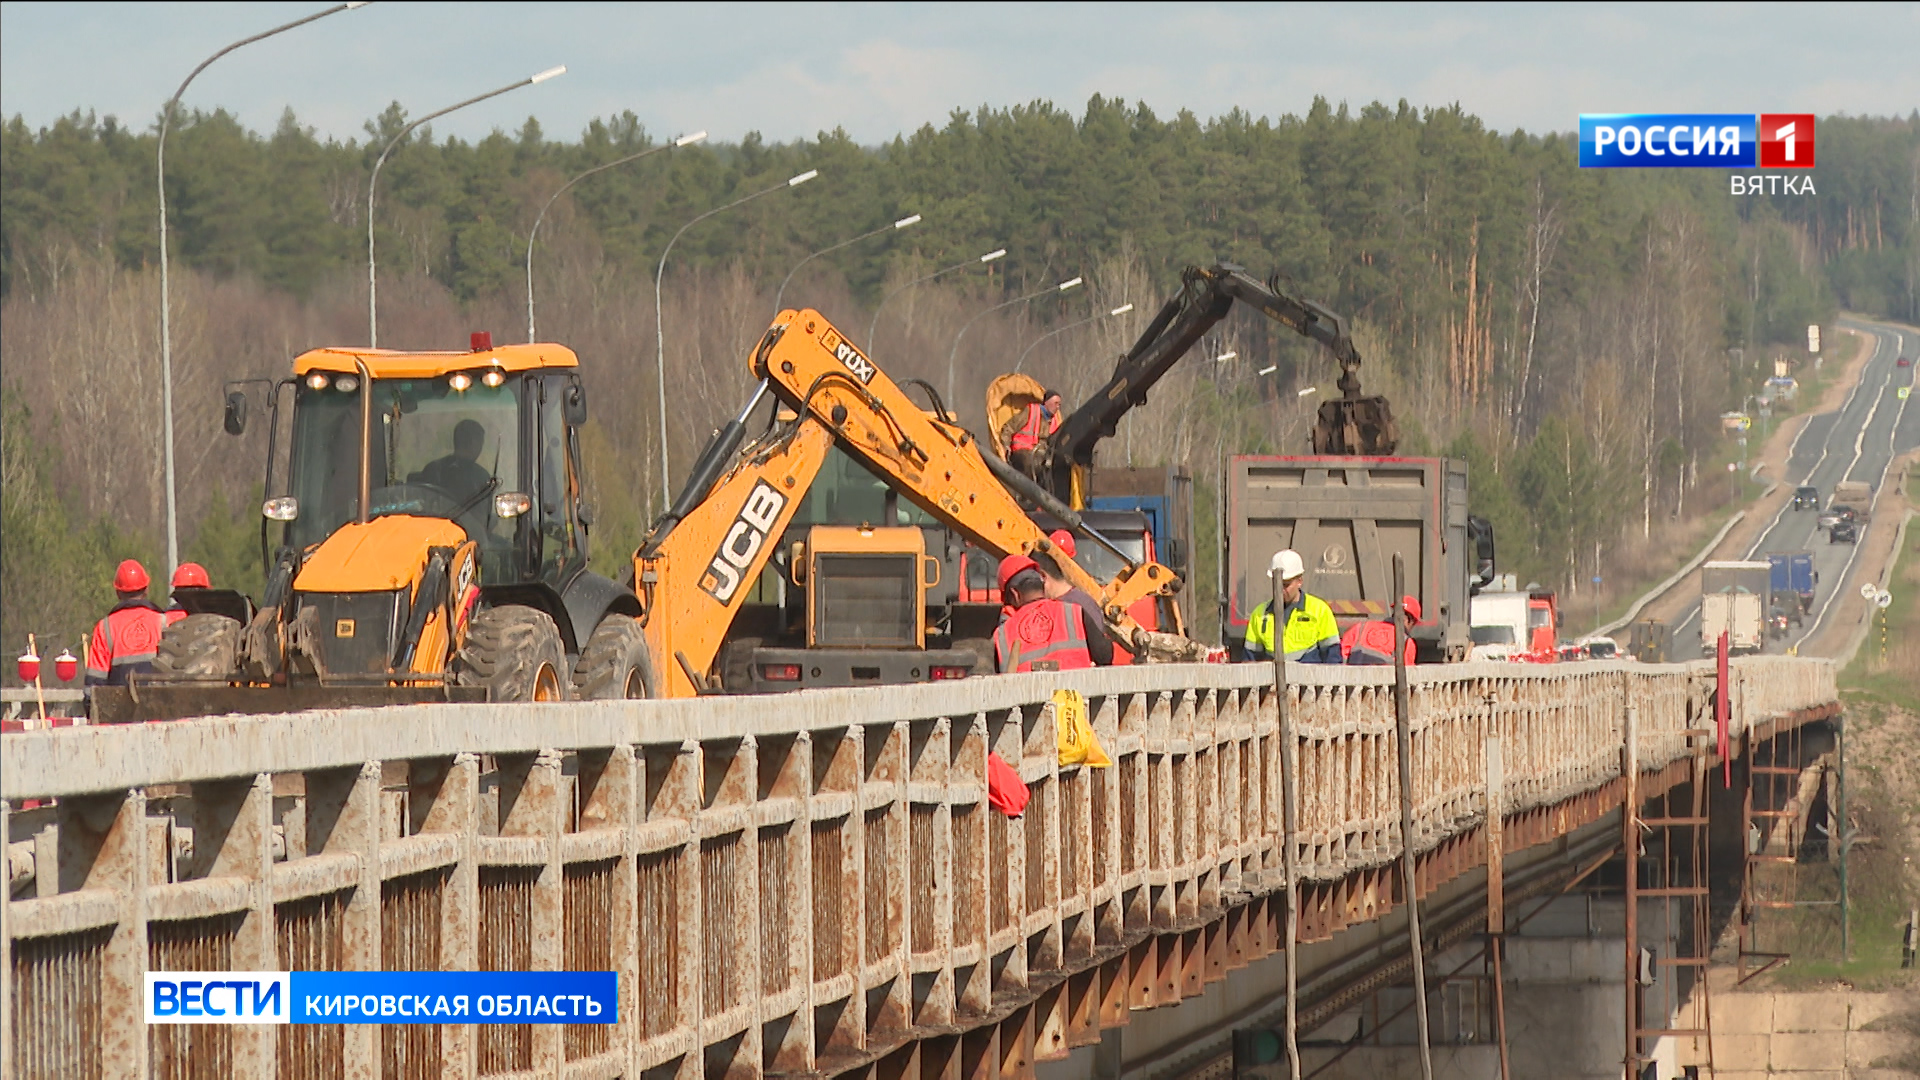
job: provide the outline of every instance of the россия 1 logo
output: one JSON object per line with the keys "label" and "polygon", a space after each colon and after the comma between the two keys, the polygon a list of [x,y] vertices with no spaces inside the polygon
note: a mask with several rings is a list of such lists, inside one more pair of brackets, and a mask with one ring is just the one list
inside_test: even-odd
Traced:
{"label": "\u0440\u043e\u0441\u0441\u0438\u044f 1 logo", "polygon": [[[1582,114],[1579,119],[1579,161],[1581,168],[1636,168],[1813,169],[1816,163],[1815,115],[1807,114]],[[1731,176],[1733,194],[1785,193],[1815,194],[1812,175]]]}

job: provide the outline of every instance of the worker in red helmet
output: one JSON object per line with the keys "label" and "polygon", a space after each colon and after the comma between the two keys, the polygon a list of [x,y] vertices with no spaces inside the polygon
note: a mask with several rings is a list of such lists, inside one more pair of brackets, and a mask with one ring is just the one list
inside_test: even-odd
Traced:
{"label": "worker in red helmet", "polygon": [[[1104,616],[1099,603],[1090,595],[1067,580],[1062,568],[1060,559],[1047,553],[1037,553],[1032,557],[1043,578],[1046,597],[1072,604],[1082,609],[1084,624],[1087,628],[1089,652],[1096,666],[1110,666],[1114,661],[1114,640],[1106,633]],[[1064,530],[1056,530],[1048,536],[1060,556],[1071,560],[1077,551],[1073,536]]]}
{"label": "worker in red helmet", "polygon": [[1003,673],[1089,669],[1095,665],[1087,647],[1088,634],[1081,610],[1077,606],[1046,597],[1044,580],[1032,557],[1017,555],[1003,559],[1000,570],[1003,595],[1013,610],[993,634],[997,669]]}
{"label": "worker in red helmet", "polygon": [[182,601],[181,591],[195,589],[203,590],[211,588],[210,578],[204,567],[197,563],[187,562],[177,567],[172,580],[172,601],[165,613],[168,626],[185,618],[189,613]]}
{"label": "worker in red helmet", "polygon": [[[1390,616],[1385,619],[1357,623],[1347,629],[1341,639],[1341,648],[1347,665],[1392,665],[1395,634],[1394,620]],[[1400,605],[1410,627],[1419,622],[1422,616],[1422,607],[1415,596],[1406,595],[1401,598]],[[1414,664],[1416,652],[1413,640],[1409,637],[1402,646],[1405,663],[1410,666]]]}
{"label": "worker in red helmet", "polygon": [[128,559],[119,564],[113,583],[119,601],[95,626],[88,650],[86,680],[87,685],[127,685],[129,673],[151,673],[161,637],[168,620],[166,614],[148,599],[146,594],[151,582],[146,570],[137,560]]}

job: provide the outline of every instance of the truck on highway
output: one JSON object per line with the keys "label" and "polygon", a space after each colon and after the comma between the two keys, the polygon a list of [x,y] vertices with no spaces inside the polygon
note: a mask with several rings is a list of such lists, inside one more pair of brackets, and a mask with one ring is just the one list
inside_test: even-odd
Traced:
{"label": "truck on highway", "polygon": [[1868,519],[1873,497],[1872,489],[1867,483],[1856,481],[1846,481],[1835,485],[1830,503],[1832,507],[1846,506],[1852,508],[1855,522],[1862,523]]}
{"label": "truck on highway", "polygon": [[1709,561],[1702,568],[1701,645],[1703,652],[1711,653],[1717,649],[1718,638],[1725,632],[1729,641],[1729,651],[1736,654],[1761,652],[1765,641],[1766,618],[1771,599],[1772,567],[1766,561]]}
{"label": "truck on highway", "polygon": [[1470,598],[1471,658],[1542,663],[1556,662],[1561,658],[1557,642],[1559,627],[1556,593],[1533,586],[1523,589],[1515,588],[1510,574],[1494,588],[1483,590]]}
{"label": "truck on highway", "polygon": [[1797,624],[1812,609],[1818,576],[1811,552],[1772,553],[1767,556],[1770,567],[1770,587],[1774,601],[1785,607],[1790,620]]}
{"label": "truck on highway", "polygon": [[1473,645],[1469,622],[1469,597],[1491,580],[1494,555],[1491,530],[1483,520],[1468,516],[1467,466],[1463,461],[1442,458],[1247,455],[1230,458],[1228,471],[1227,636],[1243,640],[1251,610],[1271,596],[1267,565],[1275,552],[1289,547],[1300,553],[1307,567],[1307,589],[1327,602],[1342,625],[1390,616],[1393,601],[1392,556],[1400,553],[1405,559],[1405,592],[1419,599],[1425,617],[1409,630],[1420,663],[1465,661]]}

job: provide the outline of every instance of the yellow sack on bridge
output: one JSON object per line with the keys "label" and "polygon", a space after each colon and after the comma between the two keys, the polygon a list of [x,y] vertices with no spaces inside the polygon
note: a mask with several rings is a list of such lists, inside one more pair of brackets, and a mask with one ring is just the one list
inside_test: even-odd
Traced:
{"label": "yellow sack on bridge", "polygon": [[1112,763],[1099,744],[1090,722],[1089,707],[1083,695],[1075,690],[1057,690],[1051,697],[1057,721],[1059,763],[1063,766],[1084,764],[1090,767],[1109,767]]}

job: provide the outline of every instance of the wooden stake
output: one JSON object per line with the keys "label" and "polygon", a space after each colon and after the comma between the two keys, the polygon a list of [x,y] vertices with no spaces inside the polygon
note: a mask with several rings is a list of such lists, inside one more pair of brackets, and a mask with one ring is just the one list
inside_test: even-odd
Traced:
{"label": "wooden stake", "polygon": [[1413,969],[1422,1074],[1423,1080],[1432,1080],[1429,1022],[1424,975],[1424,959],[1420,925],[1413,824],[1413,774],[1411,757],[1410,694],[1405,660],[1406,614],[1397,598],[1404,595],[1404,555],[1396,553],[1393,558],[1395,642],[1394,649],[1395,688],[1394,703],[1396,716],[1403,875]]}
{"label": "wooden stake", "polygon": [[1487,868],[1487,922],[1494,988],[1496,1027],[1500,1054],[1501,1080],[1509,1080],[1509,1063],[1504,1004],[1504,982],[1502,974],[1502,954],[1504,946],[1504,874],[1503,851],[1504,779],[1501,741],[1498,734],[1489,734],[1485,740],[1486,836]]}
{"label": "wooden stake", "polygon": [[1270,573],[1271,585],[1270,615],[1274,620],[1274,681],[1280,755],[1282,807],[1282,863],[1284,879],[1285,925],[1285,1040],[1290,1080],[1300,1080],[1301,1072],[1297,1038],[1297,939],[1298,935],[1295,856],[1297,837],[1295,740],[1288,706],[1284,630],[1285,625],[1282,581],[1277,570]]}

